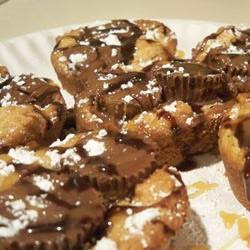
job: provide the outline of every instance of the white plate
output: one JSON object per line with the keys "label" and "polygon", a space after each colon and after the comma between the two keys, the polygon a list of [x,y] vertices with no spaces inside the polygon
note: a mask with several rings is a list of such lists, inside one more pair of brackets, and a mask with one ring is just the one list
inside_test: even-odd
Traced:
{"label": "white plate", "polygon": [[[190,199],[192,211],[192,215],[190,220],[176,238],[175,245],[175,250],[190,249],[203,250],[207,248],[191,248],[198,245],[210,246],[214,250],[242,250],[249,249],[245,241],[241,240],[238,234],[237,219],[231,229],[226,229],[220,214],[221,211],[239,214],[243,220],[247,217],[249,223],[250,216],[248,211],[238,203],[231,191],[227,180],[224,174],[224,167],[220,160],[214,156],[199,156],[201,168],[187,172],[183,172],[182,176],[187,186],[199,182],[212,184],[215,187],[205,192],[196,198]],[[29,34],[0,43],[0,64],[7,66],[12,74],[30,73],[31,72],[39,76],[45,76],[56,80],[57,79],[50,62],[50,54],[53,48],[55,37],[72,28],[87,25],[94,25],[100,22],[64,27]],[[178,41],[178,48],[185,51],[186,57],[190,57],[191,49],[203,38],[207,35],[215,31],[223,23],[215,23],[202,21],[182,20],[169,20],[163,19],[162,21],[172,29],[176,33]],[[189,188],[189,194],[198,190],[194,188]]]}

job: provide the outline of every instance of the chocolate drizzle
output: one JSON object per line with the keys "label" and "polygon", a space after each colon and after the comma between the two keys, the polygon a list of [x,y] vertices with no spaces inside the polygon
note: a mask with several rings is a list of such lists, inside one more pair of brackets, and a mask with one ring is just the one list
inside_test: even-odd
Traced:
{"label": "chocolate drizzle", "polygon": [[[142,35],[142,31],[138,27],[137,25],[133,24],[126,20],[115,20],[110,23],[103,25],[92,27],[85,27],[79,31],[76,36],[66,35],[60,38],[54,50],[62,50],[64,55],[70,60],[70,56],[78,53],[82,53],[87,55],[87,59],[82,63],[79,69],[81,76],[82,80],[89,78],[96,70],[109,70],[110,72],[112,66],[118,63],[123,63],[127,64],[133,57],[135,46],[136,40]],[[73,38],[75,42],[74,46],[65,48],[61,48],[61,43],[63,39],[67,39],[69,37]],[[112,49],[116,51],[112,57]]]}

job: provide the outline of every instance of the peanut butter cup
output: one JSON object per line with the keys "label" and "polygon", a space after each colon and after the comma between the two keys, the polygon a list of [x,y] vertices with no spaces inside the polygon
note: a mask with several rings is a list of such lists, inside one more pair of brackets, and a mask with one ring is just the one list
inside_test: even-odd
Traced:
{"label": "peanut butter cup", "polygon": [[225,78],[224,74],[214,68],[209,67],[203,64],[190,62],[191,61],[174,61],[167,64],[156,64],[152,69],[156,78],[158,82],[163,88],[163,94],[166,101],[171,101],[178,100],[185,101],[189,103],[200,103],[208,101],[215,100],[220,93],[224,91],[225,85],[224,78]]}
{"label": "peanut butter cup", "polygon": [[207,57],[206,62],[209,66],[215,67],[222,70],[227,74],[232,77],[235,76],[250,76],[250,47],[246,50],[239,47],[233,46],[231,46],[227,49],[219,49],[215,50],[215,49],[209,53]]}
{"label": "peanut butter cup", "polygon": [[246,93],[250,92],[250,77],[246,76],[242,77],[243,76],[236,76],[234,77],[233,77],[228,81],[227,88],[230,95],[234,98],[236,98],[238,94],[242,93]]}
{"label": "peanut butter cup", "polygon": [[39,144],[48,144],[60,136],[61,131],[65,118],[65,103],[59,89],[51,80],[44,78],[38,78],[33,75],[21,75],[17,77],[12,77],[6,72],[0,87],[0,113],[6,117],[0,121],[1,138],[0,148],[9,148],[21,145],[28,145],[33,146]]}
{"label": "peanut butter cup", "polygon": [[139,71],[156,61],[168,61],[174,58],[176,47],[176,39],[174,33],[162,23],[154,21],[144,20],[138,20],[133,23],[126,20],[114,20],[112,22],[93,27],[86,27],[77,29],[65,34],[61,37],[57,37],[57,43],[51,56],[52,63],[63,86],[69,93],[75,95],[84,89],[86,80],[94,74],[104,70],[111,73],[118,72]]}
{"label": "peanut butter cup", "polygon": [[[66,144],[58,145],[53,145],[44,153],[45,157],[40,158],[41,163],[47,165],[52,165],[48,168],[59,168],[68,169],[70,175],[79,183],[86,183],[95,187],[111,199],[122,197],[128,193],[134,186],[152,173],[159,166],[156,159],[157,147],[152,143],[144,139],[130,135],[114,134],[103,129],[99,131],[86,134],[79,134],[75,136],[72,136]],[[49,157],[49,164],[47,160],[46,157]],[[59,159],[56,161],[52,159]]]}
{"label": "peanut butter cup", "polygon": [[212,34],[208,36],[201,42],[197,46],[193,51],[193,60],[197,62],[202,62],[207,64],[210,66],[215,67],[222,70],[230,76],[245,76],[250,74],[250,47],[249,43],[250,37],[250,29],[243,27],[228,26],[219,28],[217,32]]}
{"label": "peanut butter cup", "polygon": [[41,175],[34,175],[22,180],[7,190],[0,193],[0,244],[1,248],[11,250],[20,250],[29,249],[33,250],[40,249],[52,250],[57,249],[81,249],[87,245],[91,235],[103,221],[105,208],[103,199],[101,194],[92,188],[75,186],[75,184],[67,175],[48,172]]}
{"label": "peanut butter cup", "polygon": [[151,110],[162,102],[162,88],[157,84],[156,80],[149,80],[144,72],[128,72],[128,73],[114,74],[97,74],[94,78],[90,78],[86,83],[86,89],[78,95],[76,97],[75,111],[76,117],[76,123],[78,130],[83,131],[93,130],[97,128],[106,128],[113,125],[119,127],[119,123],[127,121],[143,111]]}

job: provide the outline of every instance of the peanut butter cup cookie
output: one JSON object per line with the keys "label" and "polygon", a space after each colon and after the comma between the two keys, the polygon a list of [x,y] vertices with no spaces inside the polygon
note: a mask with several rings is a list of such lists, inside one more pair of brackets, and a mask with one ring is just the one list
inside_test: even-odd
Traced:
{"label": "peanut butter cup cookie", "polygon": [[93,130],[97,128],[117,127],[121,126],[119,124],[132,118],[136,115],[147,110],[151,110],[159,104],[163,102],[162,95],[162,88],[157,83],[155,79],[149,79],[144,72],[127,72],[129,73],[113,74],[99,74],[95,76],[95,79],[91,79],[90,83],[86,82],[86,89],[76,96],[75,112],[76,118],[76,125],[79,131],[84,131]]}
{"label": "peanut butter cup cookie", "polygon": [[215,67],[224,71],[230,76],[245,76],[250,74],[250,47],[249,43],[250,39],[250,30],[245,27],[225,26],[227,27],[221,27],[217,32],[212,34],[208,36],[201,42],[197,46],[193,51],[193,60],[195,61],[207,63],[209,65]]}
{"label": "peanut butter cup cookie", "polygon": [[224,163],[226,170],[227,175],[233,191],[237,199],[248,209],[250,209],[250,188],[249,175],[250,171],[249,158],[249,153],[250,137],[249,133],[250,121],[250,97],[249,93],[245,94],[240,94],[237,98],[238,102],[230,109],[219,131],[219,145],[220,153]]}
{"label": "peanut butter cup cookie", "polygon": [[[103,129],[102,130],[85,134],[69,135],[66,143],[62,142],[52,144],[46,151],[38,151],[37,154],[40,158],[40,162],[44,167],[68,169],[70,175],[74,177],[77,182],[82,183],[86,183],[93,186],[104,193],[110,200],[120,198],[128,194],[138,182],[140,182],[152,173],[155,169],[160,167],[157,156],[158,152],[157,146],[149,140],[143,139],[138,136],[117,134]],[[58,158],[58,162],[53,160]]]}
{"label": "peanut butter cup cookie", "polygon": [[218,139],[218,130],[222,120],[227,110],[231,108],[233,102],[225,102],[227,103],[217,102],[197,107],[192,106],[182,101],[176,101],[164,104],[160,107],[151,111],[141,113],[126,123],[124,123],[122,129],[123,133],[132,132],[155,141],[160,148],[160,152],[159,157],[160,161],[168,165],[172,165],[176,166],[189,156],[200,153],[204,153],[216,148]]}
{"label": "peanut butter cup cookie", "polygon": [[143,182],[136,186],[133,196],[129,199],[123,200],[118,203],[109,214],[107,223],[107,227],[105,236],[99,240],[93,250],[110,249],[121,249],[125,250],[130,249],[140,250],[145,249],[172,249],[172,242],[175,235],[181,228],[188,214],[188,209],[189,205],[186,191],[180,177],[177,172],[164,168],[163,169],[157,170],[148,178]]}
{"label": "peanut butter cup cookie", "polygon": [[61,131],[65,118],[65,103],[59,89],[51,80],[44,78],[39,78],[32,75],[22,75],[15,77],[11,77],[6,69],[2,68],[3,73],[1,73],[2,81],[0,88],[0,114],[5,118],[0,120],[0,148],[6,149],[20,145],[24,145],[35,146],[39,144],[47,144],[47,145],[60,136]]}
{"label": "peanut butter cup cookie", "polygon": [[162,23],[155,21],[143,20],[139,20],[132,23],[126,20],[115,20],[106,24],[93,27],[87,27],[76,29],[57,38],[57,43],[51,56],[52,63],[63,86],[69,93],[75,95],[84,89],[86,80],[93,74],[97,73],[104,70],[109,73],[118,72],[139,71],[157,61],[161,60],[168,61],[174,58],[176,50],[176,39],[174,33]]}
{"label": "peanut butter cup cookie", "polygon": [[0,247],[5,250],[44,249],[52,250],[57,249],[82,249],[87,246],[90,236],[103,221],[105,209],[104,201],[101,193],[90,187],[85,186],[80,186],[72,181],[67,174],[51,173],[47,171],[42,174],[34,174],[23,179],[7,190],[0,192]]}

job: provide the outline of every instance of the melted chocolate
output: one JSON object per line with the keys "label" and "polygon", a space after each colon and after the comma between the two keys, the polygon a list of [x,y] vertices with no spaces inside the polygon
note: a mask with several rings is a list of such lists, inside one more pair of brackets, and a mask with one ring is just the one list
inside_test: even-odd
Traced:
{"label": "melted chocolate", "polygon": [[236,76],[239,75],[241,76],[250,75],[250,54],[242,54],[234,53],[236,54],[226,52],[225,50],[221,50],[219,49],[214,51],[209,54],[206,60],[207,64],[213,67],[215,67],[224,71],[232,76]]}

